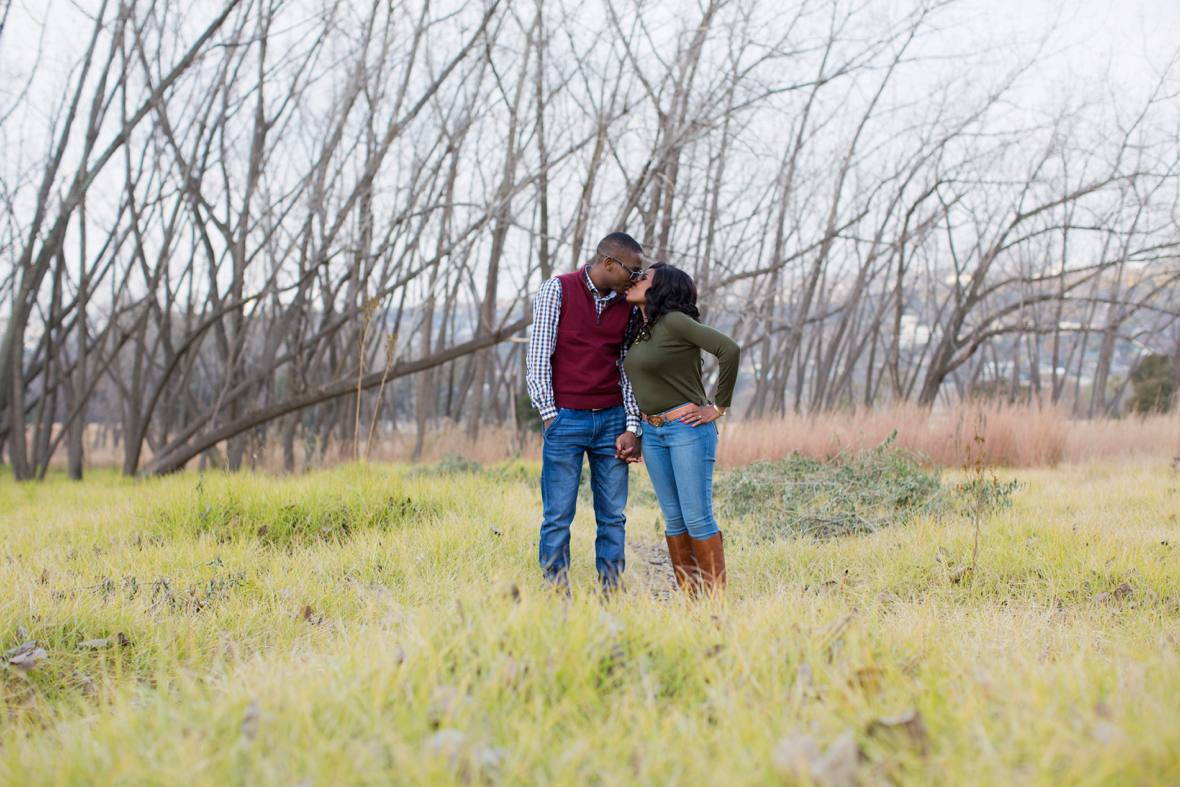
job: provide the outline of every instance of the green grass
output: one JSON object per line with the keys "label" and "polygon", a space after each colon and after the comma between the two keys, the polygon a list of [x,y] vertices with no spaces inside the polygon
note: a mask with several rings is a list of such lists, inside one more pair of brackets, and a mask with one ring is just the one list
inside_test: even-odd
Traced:
{"label": "green grass", "polygon": [[[627,593],[605,602],[593,592],[592,515],[584,502],[574,527],[574,597],[567,602],[542,590],[535,565],[538,467],[515,465],[477,473],[355,466],[294,478],[188,474],[140,483],[100,474],[80,485],[57,478],[36,486],[0,479],[0,647],[15,647],[22,627],[48,654],[31,672],[0,666],[5,715],[0,725],[0,779],[7,783],[266,784],[408,783],[757,784],[799,781],[782,751],[804,734],[823,750],[848,730],[856,738],[861,781],[931,784],[1176,784],[1180,778],[1180,494],[1167,467],[1101,466],[1022,472],[1013,507],[985,519],[978,571],[957,583],[952,578],[971,553],[972,528],[957,516],[828,541],[799,538],[766,542],[749,521],[726,521],[731,590],[726,601],[689,604],[672,594],[647,559],[663,544],[645,472],[634,472]],[[913,710],[921,715],[925,738],[871,731],[874,720]],[[100,638],[111,647],[87,649],[80,643]]]}

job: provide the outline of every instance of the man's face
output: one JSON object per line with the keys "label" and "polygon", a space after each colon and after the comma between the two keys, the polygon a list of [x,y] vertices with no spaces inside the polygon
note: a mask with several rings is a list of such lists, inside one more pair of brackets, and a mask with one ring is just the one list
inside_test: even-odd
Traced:
{"label": "man's face", "polygon": [[616,257],[612,256],[604,257],[605,269],[609,278],[609,286],[616,292],[622,294],[641,278],[645,268],[643,259],[641,255],[629,253],[621,253]]}

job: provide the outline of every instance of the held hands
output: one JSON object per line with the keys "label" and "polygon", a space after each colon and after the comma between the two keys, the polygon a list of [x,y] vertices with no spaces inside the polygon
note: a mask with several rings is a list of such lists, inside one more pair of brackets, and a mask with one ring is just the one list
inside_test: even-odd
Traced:
{"label": "held hands", "polygon": [[616,458],[631,463],[639,463],[642,459],[641,445],[639,439],[633,432],[625,431],[617,438],[615,443],[616,449]]}
{"label": "held hands", "polygon": [[713,404],[704,406],[696,406],[679,420],[690,425],[695,428],[714,421],[721,417],[725,412]]}

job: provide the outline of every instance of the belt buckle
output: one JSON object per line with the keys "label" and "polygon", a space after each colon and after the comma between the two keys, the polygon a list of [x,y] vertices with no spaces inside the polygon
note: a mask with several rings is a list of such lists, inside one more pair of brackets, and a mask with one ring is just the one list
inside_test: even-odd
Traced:
{"label": "belt buckle", "polygon": [[659,427],[663,426],[666,421],[664,417],[660,415],[652,416],[647,419],[651,425],[655,427]]}

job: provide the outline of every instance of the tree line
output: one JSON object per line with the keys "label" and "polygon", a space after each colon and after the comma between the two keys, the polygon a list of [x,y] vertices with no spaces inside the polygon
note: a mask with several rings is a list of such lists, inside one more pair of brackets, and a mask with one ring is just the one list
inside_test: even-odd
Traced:
{"label": "tree line", "polygon": [[[1080,417],[1118,413],[1136,357],[1164,356],[1180,376],[1180,106],[1176,65],[1167,63],[1150,83],[1025,98],[1042,58],[1037,47],[997,65],[994,53],[947,50],[941,33],[960,8],[954,1],[916,2],[905,14],[844,0],[714,0],[652,5],[641,0],[451,2],[368,0],[98,0],[55,12],[78,38],[62,57],[23,59],[0,104],[4,166],[0,176],[0,451],[18,479],[41,478],[61,451],[73,478],[84,472],[87,424],[118,433],[123,473],[159,474],[209,460],[236,470],[262,445],[279,445],[288,469],[334,445],[364,451],[379,424],[414,431],[418,453],[441,422],[459,423],[474,440],[487,423],[525,423],[523,354],[531,294],[541,280],[587,261],[599,236],[625,228],[656,258],[686,268],[699,284],[704,319],[724,327],[745,347],[740,412],[754,416],[990,395],[1067,406]],[[12,51],[12,10],[2,4],[0,50]]]}

